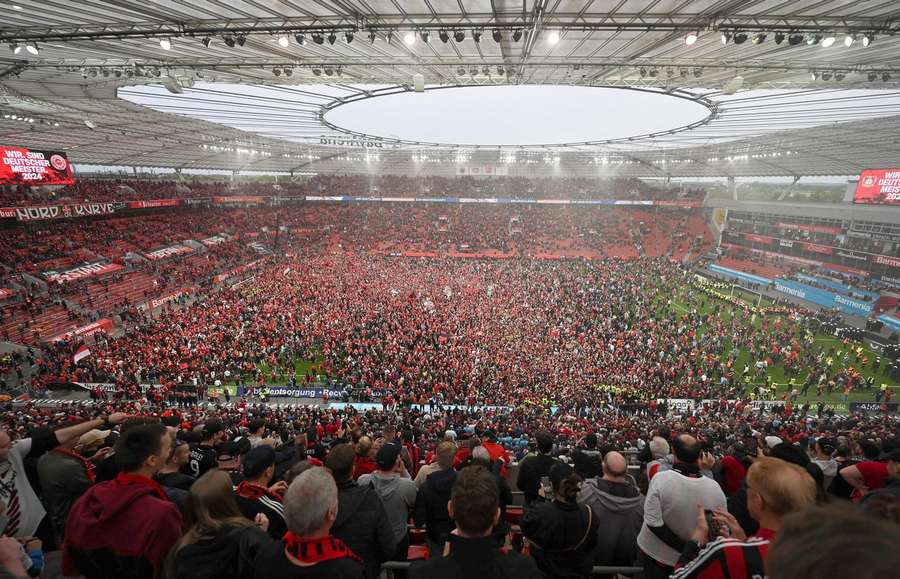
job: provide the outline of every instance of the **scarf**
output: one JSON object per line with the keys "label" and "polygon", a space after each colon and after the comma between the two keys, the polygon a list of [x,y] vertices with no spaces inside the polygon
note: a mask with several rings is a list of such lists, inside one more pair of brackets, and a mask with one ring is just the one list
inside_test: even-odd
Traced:
{"label": "scarf", "polygon": [[66,449],[57,447],[54,451],[60,454],[68,456],[74,459],[81,464],[81,465],[85,470],[86,475],[91,485],[93,485],[96,481],[95,466],[88,460],[76,452]]}
{"label": "scarf", "polygon": [[331,536],[312,539],[304,539],[289,531],[283,536],[286,552],[303,564],[315,564],[333,559],[350,558],[360,563],[364,562],[338,538]]}
{"label": "scarf", "polygon": [[693,478],[699,478],[702,476],[698,465],[680,462],[675,462],[672,469],[686,477]]}
{"label": "scarf", "polygon": [[140,475],[128,473],[120,472],[114,480],[114,484],[123,486],[142,485],[148,486],[156,496],[162,500],[169,501],[168,497],[161,486],[156,481]]}
{"label": "scarf", "polygon": [[235,491],[238,496],[252,500],[257,500],[265,495],[275,499],[279,502],[282,502],[282,497],[269,491],[266,487],[253,483],[243,481],[238,486]]}

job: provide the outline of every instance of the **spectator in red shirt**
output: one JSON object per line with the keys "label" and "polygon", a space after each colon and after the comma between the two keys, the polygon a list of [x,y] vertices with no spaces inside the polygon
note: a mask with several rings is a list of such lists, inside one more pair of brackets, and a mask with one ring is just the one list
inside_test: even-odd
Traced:
{"label": "spectator in red shirt", "polygon": [[746,476],[748,467],[751,463],[747,457],[745,449],[742,443],[736,443],[732,448],[731,453],[724,456],[719,460],[719,463],[723,477],[722,487],[727,497],[732,496],[740,490],[743,481]]}

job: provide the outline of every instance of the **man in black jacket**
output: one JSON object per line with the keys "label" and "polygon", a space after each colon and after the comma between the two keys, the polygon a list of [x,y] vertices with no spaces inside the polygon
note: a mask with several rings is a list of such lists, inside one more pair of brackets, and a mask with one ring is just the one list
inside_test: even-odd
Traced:
{"label": "man in black jacket", "polygon": [[451,498],[451,489],[457,477],[457,473],[452,467],[454,457],[457,451],[456,445],[449,441],[444,441],[437,446],[436,453],[438,468],[427,477],[422,487],[418,492],[414,512],[414,519],[417,527],[426,526],[428,547],[431,557],[438,556],[442,553],[446,536],[456,527],[448,511],[448,503]]}
{"label": "man in black jacket", "polygon": [[520,463],[516,484],[519,490],[523,492],[525,507],[529,506],[537,499],[542,477],[548,476],[552,465],[559,463],[550,456],[554,441],[552,435],[546,432],[539,432],[536,436],[538,454],[527,457]]}
{"label": "man in black jacket", "polygon": [[499,577],[522,579],[539,579],[541,575],[532,559],[513,552],[504,554],[492,539],[491,533],[500,516],[497,486],[493,475],[482,466],[468,466],[460,472],[452,488],[449,512],[456,524],[456,528],[449,537],[442,557],[434,557],[426,561],[414,563],[410,570],[410,579],[493,579]]}
{"label": "man in black jacket", "polygon": [[397,541],[381,499],[372,487],[358,485],[353,479],[356,452],[354,446],[349,444],[339,444],[332,449],[325,462],[326,468],[331,471],[337,485],[338,493],[338,506],[337,517],[331,530],[332,534],[341,540],[365,562],[365,571],[367,579],[373,579],[379,576],[381,563],[390,559],[397,547]]}

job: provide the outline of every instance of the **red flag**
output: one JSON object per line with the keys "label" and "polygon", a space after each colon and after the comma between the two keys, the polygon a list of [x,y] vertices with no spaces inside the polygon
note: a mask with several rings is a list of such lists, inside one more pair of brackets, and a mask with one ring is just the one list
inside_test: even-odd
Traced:
{"label": "red flag", "polygon": [[73,357],[74,363],[78,363],[81,360],[89,356],[90,356],[91,352],[86,345],[82,344],[76,351]]}

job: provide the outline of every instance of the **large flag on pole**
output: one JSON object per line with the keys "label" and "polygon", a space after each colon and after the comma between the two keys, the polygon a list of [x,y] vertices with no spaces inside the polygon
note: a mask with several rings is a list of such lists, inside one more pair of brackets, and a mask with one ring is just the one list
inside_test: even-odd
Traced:
{"label": "large flag on pole", "polygon": [[77,350],[74,355],[73,359],[76,364],[81,360],[91,355],[91,353],[89,349],[86,345],[82,344]]}

